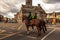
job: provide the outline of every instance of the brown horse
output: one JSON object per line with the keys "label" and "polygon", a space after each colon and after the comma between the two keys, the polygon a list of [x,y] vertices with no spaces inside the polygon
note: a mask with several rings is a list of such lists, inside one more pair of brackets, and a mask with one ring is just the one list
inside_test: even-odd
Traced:
{"label": "brown horse", "polygon": [[[36,26],[38,32],[38,37],[41,34],[41,29],[43,29],[44,26],[46,30],[46,27],[45,24],[44,25],[43,27],[41,27],[44,22],[44,21],[43,22],[40,20],[39,19],[32,19],[32,20],[30,20],[30,23],[29,20],[27,18],[28,18],[27,16],[24,15],[22,16],[22,21],[24,21],[25,20],[25,25],[26,25],[27,31],[29,31],[29,26],[31,26],[33,30],[34,28],[33,26]],[[45,32],[45,31],[43,30]],[[42,23],[42,24],[41,23]]]}

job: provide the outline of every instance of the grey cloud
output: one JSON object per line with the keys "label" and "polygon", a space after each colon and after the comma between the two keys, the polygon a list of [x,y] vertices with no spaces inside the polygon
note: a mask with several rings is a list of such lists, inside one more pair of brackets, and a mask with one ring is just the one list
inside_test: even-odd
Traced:
{"label": "grey cloud", "polygon": [[[18,5],[20,5],[26,1],[24,0],[6,0],[8,1],[4,0],[0,0],[0,7],[2,7],[0,10],[0,14],[3,15],[8,15],[9,12],[13,13],[13,14],[18,12],[19,10],[19,9],[16,5],[20,4]],[[11,17],[11,16],[10,15],[10,17]]]}
{"label": "grey cloud", "polygon": [[18,9],[14,8],[10,10],[12,13],[15,13],[19,11]]}
{"label": "grey cloud", "polygon": [[18,0],[18,3],[22,3],[26,1],[27,0]]}
{"label": "grey cloud", "polygon": [[46,4],[47,3],[51,3],[49,4],[54,3],[60,3],[60,0],[45,0],[47,1],[44,0]]}
{"label": "grey cloud", "polygon": [[[18,6],[16,6],[14,5],[20,4],[26,1],[24,0],[14,0],[18,2],[15,3],[13,0],[13,3],[12,0],[7,0],[7,1],[5,0],[1,0],[0,3],[2,1],[2,3],[1,3],[3,8],[7,10],[8,9],[7,13],[8,12],[16,12],[20,9],[16,7]],[[11,1],[12,2],[8,2],[10,1]],[[3,5],[3,3],[4,3],[4,4]],[[3,10],[2,9],[2,11],[3,11]]]}
{"label": "grey cloud", "polygon": [[4,13],[0,11],[0,15],[3,15],[4,16],[9,14],[5,13]]}

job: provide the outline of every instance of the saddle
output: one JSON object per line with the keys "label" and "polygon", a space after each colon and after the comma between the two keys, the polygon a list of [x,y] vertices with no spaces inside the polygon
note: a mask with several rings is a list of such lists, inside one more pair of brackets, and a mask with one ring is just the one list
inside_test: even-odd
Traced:
{"label": "saddle", "polygon": [[30,22],[30,24],[37,24],[37,19],[32,19]]}

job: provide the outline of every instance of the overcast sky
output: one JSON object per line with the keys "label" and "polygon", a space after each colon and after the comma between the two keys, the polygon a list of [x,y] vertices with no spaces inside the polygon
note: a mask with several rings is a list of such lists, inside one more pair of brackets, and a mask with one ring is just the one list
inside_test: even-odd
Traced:
{"label": "overcast sky", "polygon": [[[13,15],[20,11],[21,5],[24,4],[25,4],[25,0],[0,0],[0,14],[6,16],[10,18],[13,18],[15,16]],[[37,6],[37,4],[41,4],[42,8],[47,12],[51,12],[56,11],[56,12],[60,11],[60,0],[32,0],[33,2],[33,6]]]}

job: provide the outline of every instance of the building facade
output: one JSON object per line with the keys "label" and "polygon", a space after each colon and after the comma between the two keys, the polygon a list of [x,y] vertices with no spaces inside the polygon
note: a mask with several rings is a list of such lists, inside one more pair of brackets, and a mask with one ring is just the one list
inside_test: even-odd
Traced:
{"label": "building facade", "polygon": [[29,12],[33,13],[31,14],[37,13],[38,15],[37,16],[41,17],[39,16],[45,17],[46,13],[45,12],[39,3],[38,6],[32,6],[32,0],[26,0],[26,5],[22,5],[20,12],[18,12],[15,18],[18,20],[21,20],[22,19],[22,15],[24,15],[28,16]]}
{"label": "building facade", "polygon": [[32,4],[32,0],[26,0],[26,5],[22,5],[21,11],[22,9],[22,14],[27,15],[28,15],[30,11],[32,14],[36,13],[40,16],[42,16],[42,17],[46,15],[45,11],[43,9],[39,3],[38,6],[33,6]]}
{"label": "building facade", "polygon": [[57,23],[60,23],[60,12],[54,12],[50,13],[47,13],[47,18],[51,20],[51,19],[55,19],[56,24]]}
{"label": "building facade", "polygon": [[17,20],[18,23],[21,23],[22,21],[22,12],[21,9],[19,13],[18,11],[14,18],[16,20]]}

